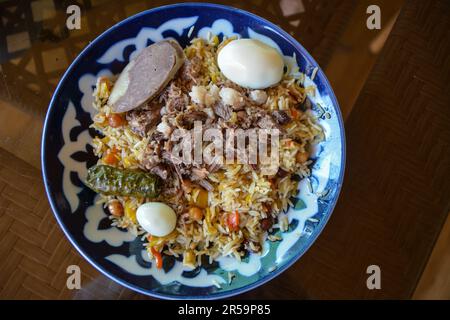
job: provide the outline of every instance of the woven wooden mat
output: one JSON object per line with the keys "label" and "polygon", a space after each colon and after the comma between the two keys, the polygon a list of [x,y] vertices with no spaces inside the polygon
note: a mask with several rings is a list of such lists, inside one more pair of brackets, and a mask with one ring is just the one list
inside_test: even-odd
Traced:
{"label": "woven wooden mat", "polygon": [[[76,298],[80,299],[129,298],[144,298],[126,289],[103,276],[80,256],[65,237],[57,224],[49,205],[46,197],[40,172],[35,168],[0,148],[0,298],[15,299],[59,299]],[[68,275],[65,271],[69,265],[78,265],[82,273],[81,290],[68,290],[66,284]]]}

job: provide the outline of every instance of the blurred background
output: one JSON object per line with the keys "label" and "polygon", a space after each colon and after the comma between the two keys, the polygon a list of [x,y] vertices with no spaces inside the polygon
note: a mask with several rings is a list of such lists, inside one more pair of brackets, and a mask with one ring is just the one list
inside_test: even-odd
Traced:
{"label": "blurred background", "polygon": [[[109,27],[123,19],[141,11],[172,2],[168,1],[119,1],[97,0],[60,1],[55,0],[13,1],[0,0],[0,257],[0,298],[142,298],[101,276],[74,251],[60,232],[49,209],[40,178],[40,142],[43,122],[49,101],[60,78],[73,59],[89,42]],[[266,18],[279,25],[294,36],[316,59],[329,79],[340,104],[344,119],[349,116],[404,5],[406,0],[364,0],[358,1],[283,0],[265,1],[259,0],[231,1],[211,1],[242,8]],[[450,299],[450,223],[448,219],[429,251],[433,252],[422,261],[424,271],[416,281],[415,290],[409,297],[421,299],[426,298]],[[65,268],[69,264],[81,264],[83,272],[83,289],[76,293],[65,289]],[[77,4],[81,9],[81,30],[69,30],[65,26],[67,5]],[[381,9],[381,30],[369,30],[366,26],[368,5],[378,5]],[[304,293],[292,292],[292,298],[299,298]],[[305,294],[306,298],[321,297]],[[11,168],[21,173],[15,176]]]}

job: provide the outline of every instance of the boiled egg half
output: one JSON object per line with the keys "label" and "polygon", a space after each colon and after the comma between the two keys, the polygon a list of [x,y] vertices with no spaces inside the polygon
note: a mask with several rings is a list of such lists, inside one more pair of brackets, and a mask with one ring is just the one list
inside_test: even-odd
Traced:
{"label": "boiled egg half", "polygon": [[252,39],[238,39],[230,42],[220,49],[217,58],[218,65],[224,76],[233,82],[243,87],[254,89],[265,89],[278,83],[282,78],[284,71],[284,63],[283,58],[279,52],[274,48],[258,40]]}
{"label": "boiled egg half", "polygon": [[148,202],[139,206],[136,213],[136,217],[138,222],[143,229],[152,235],[159,237],[165,236],[171,233],[175,228],[177,219],[176,214],[172,208],[165,204],[160,202]]}

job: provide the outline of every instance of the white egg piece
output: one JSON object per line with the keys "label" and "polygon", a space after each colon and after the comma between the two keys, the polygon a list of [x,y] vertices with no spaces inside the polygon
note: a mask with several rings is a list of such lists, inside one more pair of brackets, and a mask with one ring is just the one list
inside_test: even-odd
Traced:
{"label": "white egg piece", "polygon": [[280,82],[283,76],[284,70],[284,61],[282,55],[274,48],[258,40],[250,39],[239,39],[230,42],[220,49],[217,58],[218,65],[224,76],[233,82],[243,87],[254,89],[264,89],[274,85]]}
{"label": "white egg piece", "polygon": [[138,207],[136,214],[137,221],[143,229],[152,235],[156,236],[161,237],[165,236],[169,234],[175,229],[176,225],[177,218],[176,214],[173,209],[169,206],[163,203],[159,202],[147,202]]}

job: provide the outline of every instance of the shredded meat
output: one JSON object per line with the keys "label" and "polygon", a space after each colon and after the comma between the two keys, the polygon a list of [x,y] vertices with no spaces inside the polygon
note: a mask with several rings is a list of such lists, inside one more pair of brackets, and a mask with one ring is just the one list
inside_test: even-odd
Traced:
{"label": "shredded meat", "polygon": [[149,170],[158,165],[161,161],[161,159],[158,154],[154,153],[150,153],[152,154],[146,154],[142,160],[142,165],[143,165],[145,169]]}
{"label": "shredded meat", "polygon": [[189,177],[191,173],[191,165],[187,165],[183,163],[176,165],[174,163],[174,166],[178,168],[179,171],[181,176],[184,178]]}
{"label": "shredded meat", "polygon": [[252,123],[252,118],[248,116],[247,112],[243,110],[239,111],[238,110],[237,115],[239,124],[243,129],[247,129],[251,127]]}
{"label": "shredded meat", "polygon": [[169,113],[183,111],[189,103],[189,98],[187,94],[183,92],[180,86],[173,80],[170,85],[161,96],[161,98],[165,103],[165,111]]}
{"label": "shredded meat", "polygon": [[165,160],[167,162],[171,163],[172,161],[172,157],[171,153],[167,150],[163,150],[161,154],[161,158]]}
{"label": "shredded meat", "polygon": [[192,181],[197,181],[201,180],[206,179],[209,172],[206,168],[192,168],[192,171],[190,176]]}
{"label": "shredded meat", "polygon": [[161,117],[160,112],[162,106],[154,102],[151,102],[145,106],[140,108],[135,109],[126,113],[126,118],[130,126],[132,131],[141,136],[145,137],[150,130],[160,121]]}
{"label": "shredded meat", "polygon": [[198,182],[198,184],[208,191],[213,191],[214,189],[214,187],[206,180],[202,180]]}
{"label": "shredded meat", "polygon": [[155,174],[162,178],[160,179],[166,180],[168,177],[168,171],[166,167],[164,165],[160,164],[159,164],[150,169],[150,172]]}
{"label": "shredded meat", "polygon": [[194,57],[190,60],[186,60],[180,72],[182,78],[186,84],[187,89],[190,90],[193,85],[196,85],[200,83],[201,69],[201,59],[198,57]]}
{"label": "shredded meat", "polygon": [[222,166],[218,161],[215,161],[209,165],[208,170],[211,173],[217,172]]}

